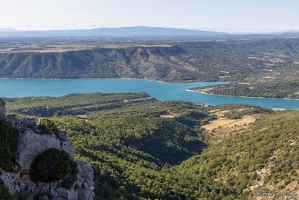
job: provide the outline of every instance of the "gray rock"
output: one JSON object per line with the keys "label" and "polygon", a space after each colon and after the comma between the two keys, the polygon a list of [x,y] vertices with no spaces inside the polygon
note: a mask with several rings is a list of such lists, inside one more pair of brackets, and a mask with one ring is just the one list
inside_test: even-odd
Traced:
{"label": "gray rock", "polygon": [[12,123],[13,126],[19,130],[23,129],[22,128],[22,120],[17,117],[17,115],[13,114],[11,115],[7,115],[5,119],[6,121]]}
{"label": "gray rock", "polygon": [[[23,119],[19,119],[16,115],[7,115],[6,117],[5,102],[0,98],[0,118],[12,123],[13,126],[19,130],[18,144],[18,148],[15,154],[15,159],[18,165],[15,169],[18,173],[7,172],[0,169],[3,173],[0,177],[8,188],[11,194],[15,194],[19,192],[26,195],[26,199],[32,200],[38,196],[39,199],[48,200],[50,199],[55,200],[76,200],[80,199],[85,200],[92,200],[94,197],[94,184],[93,179],[94,177],[91,165],[83,161],[77,162],[78,170],[76,184],[73,185],[70,190],[60,187],[61,183],[61,180],[56,182],[46,183],[38,181],[35,183],[30,180],[30,173],[32,163],[37,156],[50,148],[54,148],[66,151],[70,156],[73,161],[74,157],[74,149],[70,141],[66,132],[60,129],[58,137],[54,134],[50,134],[40,135],[39,125],[35,121],[33,117],[27,117]],[[44,195],[50,192],[51,198],[46,195]],[[40,119],[40,123],[45,119]]]}
{"label": "gray rock", "polygon": [[59,196],[58,192],[56,190],[52,189],[51,188],[50,193],[53,198],[58,198]]}
{"label": "gray rock", "polygon": [[0,119],[5,119],[6,115],[5,101],[4,100],[0,98]]}
{"label": "gray rock", "polygon": [[21,193],[26,195],[26,199],[30,200],[35,198],[33,197],[39,193],[39,188],[37,188],[37,185],[33,182],[29,180],[31,179],[26,180],[22,180],[22,177],[21,180],[18,181],[22,181],[22,184],[19,183],[18,185],[20,185],[19,190],[16,191],[22,192]]}
{"label": "gray rock", "polygon": [[33,182],[29,180],[29,182],[28,180],[25,184],[26,192],[29,193],[34,193],[36,189],[36,184]]}
{"label": "gray rock", "polygon": [[67,135],[66,131],[59,129],[59,139],[64,142],[70,142],[69,138],[68,137],[68,133]]}
{"label": "gray rock", "polygon": [[83,186],[85,189],[89,189],[90,187],[88,183],[86,182],[84,182]]}
{"label": "gray rock", "polygon": [[57,193],[61,196],[66,199],[69,199],[70,196],[69,191],[64,188],[60,187],[56,189]]}
{"label": "gray rock", "polygon": [[22,182],[20,182],[18,183],[20,190],[24,190],[25,192],[25,184]]}
{"label": "gray rock", "polygon": [[[95,195],[93,191],[94,189],[93,174],[93,170],[91,166],[87,163],[83,161],[79,161],[77,164],[78,168],[77,185],[72,187],[70,190],[65,190],[67,189],[61,187],[59,181],[55,182],[49,183],[38,182],[38,184],[34,183],[30,179],[22,180],[20,173],[12,173],[3,171],[2,175],[0,177],[4,182],[9,189],[11,194],[15,194],[17,192],[21,192],[27,195],[25,199],[32,200],[39,194],[45,192],[45,193],[50,192],[53,200],[79,200],[77,199],[86,200],[92,200]],[[49,198],[47,196],[43,196],[38,198],[46,200]]]}
{"label": "gray rock", "polygon": [[41,197],[40,196],[39,200],[51,200],[45,195]]}
{"label": "gray rock", "polygon": [[11,194],[14,194],[20,190],[20,185],[19,187],[20,179],[20,175],[16,173],[12,173],[4,171],[2,171],[2,175],[0,177],[4,182],[5,184],[8,188]]}
{"label": "gray rock", "polygon": [[76,185],[78,193],[78,197],[81,199],[88,200],[93,199],[94,195],[95,196],[93,191],[94,189],[94,184],[93,180],[94,176],[93,174],[93,170],[90,164],[86,162],[82,161],[78,161],[77,164],[78,172],[77,176],[77,180]]}
{"label": "gray rock", "polygon": [[21,168],[22,169],[30,169],[31,165],[33,161],[38,155],[51,148],[55,148],[57,149],[66,151],[70,156],[72,160],[74,157],[74,149],[71,143],[66,143],[68,142],[61,143],[61,142],[54,134],[46,135],[42,135],[34,133],[32,130],[28,130],[19,135],[18,142],[18,149],[15,157],[17,162]]}
{"label": "gray rock", "polygon": [[12,125],[20,131],[32,130],[33,131],[37,133],[40,133],[39,128],[35,121],[36,120],[32,117],[28,116],[27,117],[23,119],[19,119],[15,114],[10,114],[12,115],[7,115],[5,119],[8,122],[12,123]]}
{"label": "gray rock", "polygon": [[35,118],[28,116],[27,117],[23,119],[23,126],[22,130],[31,130],[36,133],[40,133],[41,132],[39,128],[39,127],[35,121]]}
{"label": "gray rock", "polygon": [[60,143],[60,150],[64,150],[65,151],[69,154],[71,159],[73,160],[74,158],[74,149],[71,143],[69,142],[64,142]]}
{"label": "gray rock", "polygon": [[92,191],[91,190],[87,190],[81,187],[81,188],[78,189],[77,192],[78,190],[78,195],[79,199],[85,200],[89,200],[93,199],[94,195]]}
{"label": "gray rock", "polygon": [[39,120],[39,124],[42,124],[47,121],[45,120],[48,119],[44,117],[40,117]]}

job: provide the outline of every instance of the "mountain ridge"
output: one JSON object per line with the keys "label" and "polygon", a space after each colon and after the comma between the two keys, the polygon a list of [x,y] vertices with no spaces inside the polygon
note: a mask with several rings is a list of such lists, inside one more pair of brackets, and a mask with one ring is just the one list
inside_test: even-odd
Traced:
{"label": "mountain ridge", "polygon": [[136,26],[132,27],[108,28],[79,29],[67,30],[40,30],[20,31],[12,29],[0,29],[0,37],[11,36],[41,37],[62,36],[88,37],[103,37],[107,36],[122,37],[153,37],[176,36],[211,36],[228,35],[228,33],[200,30],[191,29],[175,28],[154,27],[140,26]]}

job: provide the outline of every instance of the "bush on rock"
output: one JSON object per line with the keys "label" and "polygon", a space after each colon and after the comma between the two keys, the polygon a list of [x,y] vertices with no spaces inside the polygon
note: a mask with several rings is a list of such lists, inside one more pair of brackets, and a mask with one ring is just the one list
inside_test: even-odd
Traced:
{"label": "bush on rock", "polygon": [[62,150],[61,151],[57,149],[53,148],[52,148],[40,154],[34,161],[32,165],[32,172],[31,174],[34,179],[45,182],[52,182],[57,181],[72,173],[72,168],[71,164],[72,162],[70,158],[69,154]]}
{"label": "bush on rock", "polygon": [[12,124],[1,119],[0,120],[0,168],[4,169],[6,171],[12,171],[12,165],[14,158],[15,153],[17,149],[18,141],[18,130],[12,126]]}

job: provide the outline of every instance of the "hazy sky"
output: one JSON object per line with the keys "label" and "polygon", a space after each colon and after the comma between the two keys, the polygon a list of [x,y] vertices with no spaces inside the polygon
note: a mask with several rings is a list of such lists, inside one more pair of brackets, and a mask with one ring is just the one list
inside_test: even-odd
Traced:
{"label": "hazy sky", "polygon": [[258,32],[281,31],[299,30],[299,0],[0,0],[0,28],[12,28],[22,30],[38,30],[61,29],[86,29],[102,27],[140,26],[141,25],[159,27],[169,27],[210,30],[233,32]]}

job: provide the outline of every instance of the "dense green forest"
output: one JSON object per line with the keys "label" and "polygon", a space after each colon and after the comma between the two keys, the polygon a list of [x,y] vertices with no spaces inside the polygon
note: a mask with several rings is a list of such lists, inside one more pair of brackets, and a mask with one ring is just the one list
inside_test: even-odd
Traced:
{"label": "dense green forest", "polygon": [[191,88],[191,90],[202,92],[219,95],[236,96],[256,97],[273,98],[282,98],[299,99],[299,80],[285,80],[287,81],[268,82],[264,83],[242,84],[236,83],[224,84],[213,86],[198,88]]}
{"label": "dense green forest", "polygon": [[10,98],[2,98],[7,102],[7,106],[10,111],[13,112],[26,115],[43,116],[64,115],[77,115],[81,114],[85,115],[86,112],[95,110],[96,111],[103,109],[113,108],[117,107],[121,107],[127,104],[136,102],[151,101],[157,101],[144,92],[138,93],[121,93],[113,94],[101,93],[79,94],[71,94],[60,97],[51,97],[47,96],[37,97]]}
{"label": "dense green forest", "polygon": [[[179,101],[158,101],[154,100],[123,103],[124,99],[148,98],[148,94],[142,93],[135,94],[129,93],[113,94],[93,93],[91,94],[76,94],[60,97],[10,98],[6,99],[8,112],[23,114],[33,113],[37,116],[49,117],[58,126],[66,130],[75,148],[76,158],[88,161],[93,167],[95,171],[95,187],[96,199],[239,199],[254,199],[257,191],[288,192],[296,192],[299,183],[298,172],[298,155],[296,146],[298,142],[299,134],[297,130],[299,115],[299,111],[285,111],[273,112],[272,110],[248,105],[224,105],[213,107],[204,107],[195,103]],[[203,126],[218,118],[212,113],[215,111],[226,113],[226,117],[233,119],[248,115],[258,116],[255,123],[248,126],[246,130],[239,133],[232,127],[231,131],[236,133],[218,143],[213,143],[216,132],[207,131]],[[113,106],[96,107],[78,112],[63,111],[68,109],[64,107],[70,100],[72,107],[77,107],[114,102]],[[53,107],[53,112],[43,112],[39,107]],[[26,110],[24,104],[28,104]],[[218,133],[222,129],[217,128]]]}
{"label": "dense green forest", "polygon": [[0,77],[23,78],[128,78],[143,78],[154,79],[172,82],[197,81],[255,81],[264,82],[280,80],[286,80],[292,78],[298,78],[298,72],[299,58],[298,54],[299,46],[299,38],[252,38],[250,39],[235,39],[207,41],[198,41],[186,42],[188,41],[163,43],[162,45],[149,45],[135,44],[123,46],[119,45],[115,45],[111,47],[98,47],[91,49],[74,51],[58,52],[22,52],[0,53]]}

